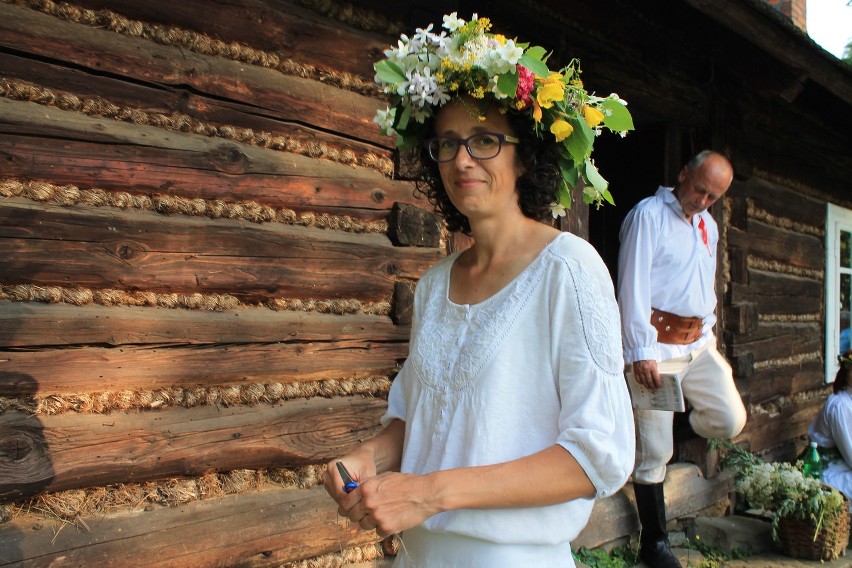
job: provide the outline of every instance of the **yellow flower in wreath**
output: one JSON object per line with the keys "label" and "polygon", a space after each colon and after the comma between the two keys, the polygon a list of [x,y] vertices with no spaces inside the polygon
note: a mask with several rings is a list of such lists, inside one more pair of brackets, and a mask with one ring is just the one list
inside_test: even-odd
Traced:
{"label": "yellow flower in wreath", "polygon": [[543,116],[543,112],[540,105],[534,100],[532,101],[533,109],[532,114],[535,122],[540,123]]}
{"label": "yellow flower in wreath", "polygon": [[605,118],[603,113],[597,109],[589,105],[584,105],[583,110],[584,118],[586,122],[589,126],[593,128],[599,125]]}
{"label": "yellow flower in wreath", "polygon": [[570,135],[573,131],[573,126],[566,121],[561,119],[557,119],[550,125],[550,131],[555,137],[557,142],[561,142]]}
{"label": "yellow flower in wreath", "polygon": [[563,100],[564,96],[564,84],[562,80],[562,75],[558,73],[551,73],[549,77],[545,79],[539,79],[541,85],[537,91],[536,96],[537,101],[542,108],[551,108],[554,102]]}

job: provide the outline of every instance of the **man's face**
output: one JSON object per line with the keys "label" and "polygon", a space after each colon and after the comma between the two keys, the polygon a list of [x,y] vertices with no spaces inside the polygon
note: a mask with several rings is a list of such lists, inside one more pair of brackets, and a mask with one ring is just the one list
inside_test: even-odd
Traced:
{"label": "man's face", "polygon": [[725,162],[711,155],[700,165],[693,170],[689,170],[685,165],[679,174],[676,195],[686,218],[690,218],[694,215],[705,210],[712,205],[725,194],[729,187],[732,179],[732,172]]}

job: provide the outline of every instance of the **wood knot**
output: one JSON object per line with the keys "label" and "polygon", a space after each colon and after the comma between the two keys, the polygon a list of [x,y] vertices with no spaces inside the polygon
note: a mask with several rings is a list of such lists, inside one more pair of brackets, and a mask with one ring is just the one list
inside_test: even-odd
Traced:
{"label": "wood knot", "polygon": [[141,253],[145,252],[145,248],[138,243],[130,241],[122,241],[114,244],[112,252],[116,257],[124,261],[129,261],[136,257]]}
{"label": "wood knot", "polygon": [[32,451],[32,445],[29,439],[23,436],[16,435],[4,436],[0,440],[0,460],[20,461],[26,458]]}
{"label": "wood knot", "polygon": [[210,162],[214,169],[227,173],[245,173],[249,161],[247,157],[237,146],[230,144],[224,144],[217,147],[210,155]]}

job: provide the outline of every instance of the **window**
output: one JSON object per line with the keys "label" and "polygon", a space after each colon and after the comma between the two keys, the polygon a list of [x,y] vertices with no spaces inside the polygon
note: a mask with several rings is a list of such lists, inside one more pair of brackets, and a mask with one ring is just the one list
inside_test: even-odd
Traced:
{"label": "window", "polygon": [[826,237],[826,318],[826,353],[825,362],[826,382],[833,382],[837,369],[837,356],[850,348],[850,334],[852,330],[850,319],[850,297],[852,297],[852,211],[828,203],[827,210]]}

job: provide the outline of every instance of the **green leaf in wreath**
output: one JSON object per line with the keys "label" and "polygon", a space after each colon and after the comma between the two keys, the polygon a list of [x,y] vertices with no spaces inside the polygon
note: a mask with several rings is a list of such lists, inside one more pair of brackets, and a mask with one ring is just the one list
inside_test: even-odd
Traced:
{"label": "green leaf in wreath", "polygon": [[392,61],[386,59],[377,62],[373,65],[379,79],[383,82],[390,84],[398,84],[406,81],[407,78],[402,68]]}
{"label": "green leaf in wreath", "polygon": [[600,104],[610,112],[604,113],[605,117],[603,123],[612,131],[617,132],[629,130],[633,130],[634,126],[631,114],[623,104],[614,99],[608,98]]}
{"label": "green leaf in wreath", "polygon": [[544,48],[534,46],[529,49],[523,54],[518,62],[536,75],[542,77],[546,77],[550,75],[550,71],[545,62],[546,57]]}
{"label": "green leaf in wreath", "polygon": [[[594,188],[605,198],[604,192],[608,192],[608,183],[599,172],[591,160],[587,158],[585,161],[585,177]],[[607,201],[614,204],[611,200],[611,195]]]}
{"label": "green leaf in wreath", "polygon": [[519,79],[517,72],[510,72],[498,76],[497,87],[501,92],[509,97],[514,97],[516,93]]}

